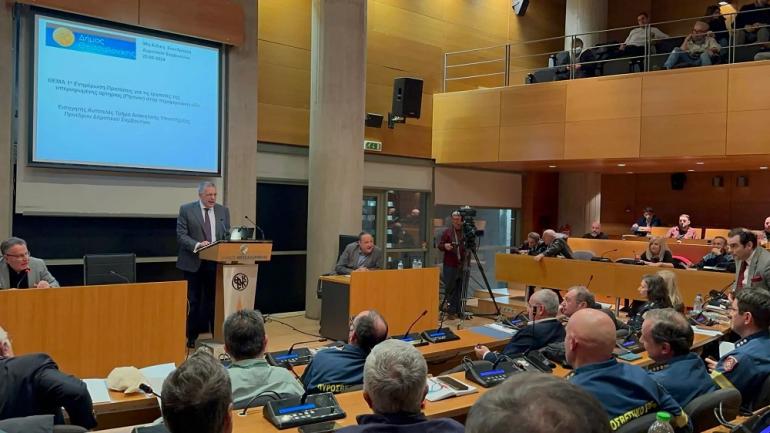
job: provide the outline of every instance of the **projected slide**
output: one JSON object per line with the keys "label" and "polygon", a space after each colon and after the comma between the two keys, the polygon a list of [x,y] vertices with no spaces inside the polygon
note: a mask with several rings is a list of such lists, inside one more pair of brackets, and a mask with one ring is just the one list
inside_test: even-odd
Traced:
{"label": "projected slide", "polygon": [[216,48],[38,15],[35,19],[35,50],[31,162],[208,173],[217,173],[219,169],[220,114],[219,109],[220,51]]}

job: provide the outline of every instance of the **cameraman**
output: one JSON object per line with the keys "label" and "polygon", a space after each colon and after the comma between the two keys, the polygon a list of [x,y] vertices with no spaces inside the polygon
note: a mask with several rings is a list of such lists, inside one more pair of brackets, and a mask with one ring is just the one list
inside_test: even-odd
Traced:
{"label": "cameraman", "polygon": [[439,240],[437,247],[439,250],[444,252],[442,275],[442,281],[444,284],[445,295],[448,303],[446,309],[447,314],[461,315],[461,286],[462,268],[466,252],[464,246],[464,238],[462,229],[463,221],[462,215],[458,211],[454,211],[451,215],[451,226],[444,230]]}

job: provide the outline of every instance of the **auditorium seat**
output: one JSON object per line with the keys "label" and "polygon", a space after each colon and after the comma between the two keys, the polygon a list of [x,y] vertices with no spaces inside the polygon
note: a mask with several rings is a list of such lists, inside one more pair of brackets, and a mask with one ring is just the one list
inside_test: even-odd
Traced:
{"label": "auditorium seat", "polygon": [[693,424],[693,431],[698,432],[702,432],[720,425],[713,411],[721,406],[722,416],[727,420],[733,420],[738,415],[741,402],[741,395],[739,391],[735,389],[722,389],[714,392],[703,395],[692,400],[684,409]]}
{"label": "auditorium seat", "polygon": [[616,430],[615,429],[615,433],[646,433],[651,425],[656,421],[656,413],[653,412],[632,420]]}
{"label": "auditorium seat", "polygon": [[590,261],[595,255],[592,251],[582,250],[577,250],[573,252],[573,258],[577,260],[583,260]]}

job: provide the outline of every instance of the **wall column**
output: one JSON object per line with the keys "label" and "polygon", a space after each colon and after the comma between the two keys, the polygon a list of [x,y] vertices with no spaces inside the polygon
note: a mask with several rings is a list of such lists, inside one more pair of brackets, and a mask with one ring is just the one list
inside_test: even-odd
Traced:
{"label": "wall column", "polygon": [[0,240],[10,237],[11,231],[12,211],[13,207],[11,191],[12,191],[12,175],[13,171],[11,126],[13,121],[12,114],[12,69],[14,62],[12,48],[13,25],[12,20],[12,2],[1,2],[0,7]]}
{"label": "wall column", "polygon": [[[568,35],[607,29],[608,7],[608,0],[566,0],[565,27],[565,34]],[[601,42],[606,38],[601,34],[585,35],[578,36],[584,41],[584,48],[588,48],[594,46],[597,42]],[[565,49],[571,49],[571,40],[565,40]]]}
{"label": "wall column", "polygon": [[249,216],[252,220],[256,220],[257,131],[257,82],[258,63],[257,58],[257,0],[237,0],[243,9],[244,15],[245,40],[242,46],[229,48],[228,61],[227,128],[228,134],[224,186],[224,203],[229,207],[231,215],[231,226],[239,226],[247,223],[243,216]]}
{"label": "wall column", "polygon": [[337,258],[338,234],[357,234],[361,229],[363,182],[363,142],[364,138],[367,8],[367,0],[312,0],[311,78],[309,168],[307,266],[306,285],[306,316],[314,319],[320,317],[320,302],[316,297],[317,276],[331,271]]}
{"label": "wall column", "polygon": [[559,208],[558,227],[568,224],[572,227],[572,236],[578,237],[590,231],[591,222],[600,220],[601,200],[601,173],[563,172],[559,176]]}

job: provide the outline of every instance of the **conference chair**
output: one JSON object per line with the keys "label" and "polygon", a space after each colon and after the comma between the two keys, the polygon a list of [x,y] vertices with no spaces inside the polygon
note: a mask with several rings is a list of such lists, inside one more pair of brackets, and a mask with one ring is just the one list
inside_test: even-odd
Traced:
{"label": "conference chair", "polygon": [[573,258],[577,260],[580,260],[589,261],[595,256],[593,252],[592,251],[582,250],[577,250],[573,252]]}
{"label": "conference chair", "polygon": [[770,375],[764,381],[761,389],[757,396],[750,402],[746,402],[748,405],[748,409],[753,411],[770,405]]}
{"label": "conference chair", "polygon": [[627,423],[615,431],[615,433],[646,433],[651,425],[656,421],[656,414],[655,412],[649,413],[633,420]]}
{"label": "conference chair", "polygon": [[24,417],[11,418],[0,420],[0,431],[7,433],[19,433],[42,432],[49,431],[55,433],[83,433],[89,431],[81,426],[64,424],[54,424],[54,415],[35,415]]}
{"label": "conference chair", "polygon": [[116,254],[84,255],[84,285],[136,283],[136,255],[132,253],[128,254]]}
{"label": "conference chair", "polygon": [[703,395],[692,400],[684,409],[693,424],[693,432],[699,432],[704,431],[720,425],[714,413],[715,409],[719,410],[721,404],[722,417],[727,420],[734,420],[738,415],[741,402],[741,395],[739,391],[735,389],[721,389],[714,392]]}

